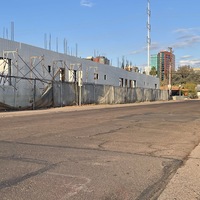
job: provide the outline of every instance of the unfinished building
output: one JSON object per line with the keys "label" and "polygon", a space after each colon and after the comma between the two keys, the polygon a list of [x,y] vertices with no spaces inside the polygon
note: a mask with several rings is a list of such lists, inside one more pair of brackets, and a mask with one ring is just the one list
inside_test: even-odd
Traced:
{"label": "unfinished building", "polygon": [[[159,79],[154,77],[134,72],[129,72],[123,69],[64,54],[44,49],[21,43],[0,38],[0,103],[2,109],[24,109],[54,106],[59,106],[72,105],[80,103],[122,103],[138,101],[136,94],[133,93],[140,89],[141,89],[143,94],[141,101],[150,100],[168,99],[166,98],[168,97],[159,90]],[[146,99],[145,95],[145,90],[151,92],[153,96]]]}

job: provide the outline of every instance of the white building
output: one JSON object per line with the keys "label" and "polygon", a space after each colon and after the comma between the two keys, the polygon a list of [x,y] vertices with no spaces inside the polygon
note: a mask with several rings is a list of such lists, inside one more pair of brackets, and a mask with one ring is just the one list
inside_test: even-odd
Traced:
{"label": "white building", "polygon": [[[108,65],[98,63],[88,60],[40,48],[29,45],[0,38],[0,102],[10,105],[18,106],[19,107],[27,104],[19,104],[27,99],[31,102],[33,98],[32,95],[34,89],[38,97],[46,91],[51,81],[76,82],[81,71],[83,83],[88,83],[106,85],[117,86],[131,88],[137,87],[138,88],[159,89],[159,79],[151,76],[149,76],[132,71],[126,71],[126,70]],[[8,98],[14,94],[18,99],[18,103],[15,102],[17,98]]]}

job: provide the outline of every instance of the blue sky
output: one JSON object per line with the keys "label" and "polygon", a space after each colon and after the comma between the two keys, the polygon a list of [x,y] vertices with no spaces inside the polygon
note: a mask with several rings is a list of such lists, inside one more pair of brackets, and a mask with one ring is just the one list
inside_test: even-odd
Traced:
{"label": "blue sky", "polygon": [[[75,55],[77,43],[78,49],[78,57],[84,57],[97,55],[102,55],[107,57],[111,60],[113,65],[117,66],[117,59],[121,61],[123,56],[137,66],[144,68],[147,64],[147,53],[146,46],[147,30],[146,26],[147,22],[147,0],[59,0],[55,1],[39,0],[30,1],[24,0],[11,0],[8,6],[1,10],[0,15],[1,20],[0,27],[0,37],[10,38],[11,30],[11,23],[13,20],[15,26],[14,37],[15,41],[21,42],[44,48],[44,35],[47,35],[48,44],[51,36],[51,49],[56,51],[56,38],[58,38],[58,46],[59,52],[63,52],[63,42],[66,37],[68,48],[68,53]],[[168,50],[168,47],[173,47],[174,53],[176,57],[176,67],[187,64],[193,67],[200,67],[200,0],[151,0],[151,54],[155,54],[162,50]]]}

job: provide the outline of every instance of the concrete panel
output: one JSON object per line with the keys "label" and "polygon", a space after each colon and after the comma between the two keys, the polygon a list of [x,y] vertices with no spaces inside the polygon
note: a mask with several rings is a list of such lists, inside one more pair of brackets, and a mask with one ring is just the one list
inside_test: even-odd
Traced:
{"label": "concrete panel", "polygon": [[142,88],[136,88],[136,90],[137,102],[141,102],[145,101],[144,94],[144,89]]}
{"label": "concrete panel", "polygon": [[94,84],[84,84],[82,88],[82,103],[85,104],[94,104],[95,102],[95,91]]}
{"label": "concrete panel", "polygon": [[78,104],[78,93],[77,86],[75,84],[71,83],[58,82],[54,82],[53,85],[53,105],[54,107],[58,107],[65,106],[74,105]]}
{"label": "concrete panel", "polygon": [[153,95],[153,90],[151,89],[144,89],[144,101],[154,101],[155,99]]}
{"label": "concrete panel", "polygon": [[115,104],[118,104],[125,103],[126,95],[126,88],[118,87],[114,87],[114,100]]}
{"label": "concrete panel", "polygon": [[[108,86],[102,85],[96,88],[97,89],[99,90],[96,90],[96,94],[98,97],[97,103],[98,102],[100,104],[113,104],[114,102],[114,91],[113,86]],[[98,89],[103,88],[100,90]]]}
{"label": "concrete panel", "polygon": [[[55,80],[59,80],[59,69],[64,67],[65,71],[65,81],[70,81],[69,73],[69,69],[72,65],[72,70],[79,70],[80,65],[81,63],[81,69],[83,72],[83,83],[89,83],[106,85],[119,86],[119,78],[127,79],[129,83],[129,81],[136,81],[137,87],[146,88],[150,88],[154,89],[156,85],[159,88],[159,79],[154,77],[134,72],[129,72],[121,68],[116,67],[102,64],[90,61],[77,57],[51,51],[44,49],[21,43],[0,38],[0,54],[2,55],[4,50],[14,51],[18,48],[19,57],[15,52],[15,57],[11,52],[8,56],[13,62],[17,59],[18,66],[12,65],[11,70],[12,76],[22,76],[28,78],[36,78],[41,79],[52,80],[53,75]],[[33,56],[37,57],[32,67],[30,60]],[[94,73],[98,73],[98,79],[94,79]],[[64,65],[63,64],[55,61],[63,61]],[[50,66],[51,70],[49,72],[48,67]],[[41,63],[38,65],[34,64],[36,63]],[[39,61],[43,58],[42,62]]]}
{"label": "concrete panel", "polygon": [[[9,106],[20,108],[31,108],[35,105],[35,109],[36,108],[47,107],[52,106],[57,107],[73,105],[78,105],[79,95],[79,88],[77,84],[64,82],[54,82],[52,88],[50,83],[48,88],[44,91],[44,88],[34,87],[34,85],[26,82],[29,80],[20,80],[20,82],[16,84],[17,86],[17,90],[12,86],[0,86],[0,102]],[[88,83],[89,84],[84,84],[81,88],[81,97],[82,104],[116,104],[149,101],[168,100],[168,91],[166,91],[155,89],[133,88],[115,87],[107,85],[92,84]],[[34,105],[34,98],[36,103]]]}

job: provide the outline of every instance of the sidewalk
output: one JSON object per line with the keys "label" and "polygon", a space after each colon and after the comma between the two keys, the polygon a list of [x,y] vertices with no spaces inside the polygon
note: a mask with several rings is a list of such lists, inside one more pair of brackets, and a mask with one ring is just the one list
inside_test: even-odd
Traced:
{"label": "sidewalk", "polygon": [[91,110],[98,109],[112,108],[121,107],[140,106],[155,104],[165,104],[170,103],[177,102],[179,101],[155,101],[151,102],[145,101],[147,102],[130,103],[124,104],[92,104],[77,106],[69,106],[50,108],[46,109],[30,110],[16,111],[0,112],[0,118],[3,117],[23,116],[32,115],[36,115],[48,113],[68,112],[75,111]]}
{"label": "sidewalk", "polygon": [[200,143],[192,152],[188,158],[188,159],[185,164],[180,168],[179,168],[174,176],[170,181],[163,192],[161,194],[158,200],[195,200],[200,199]]}

